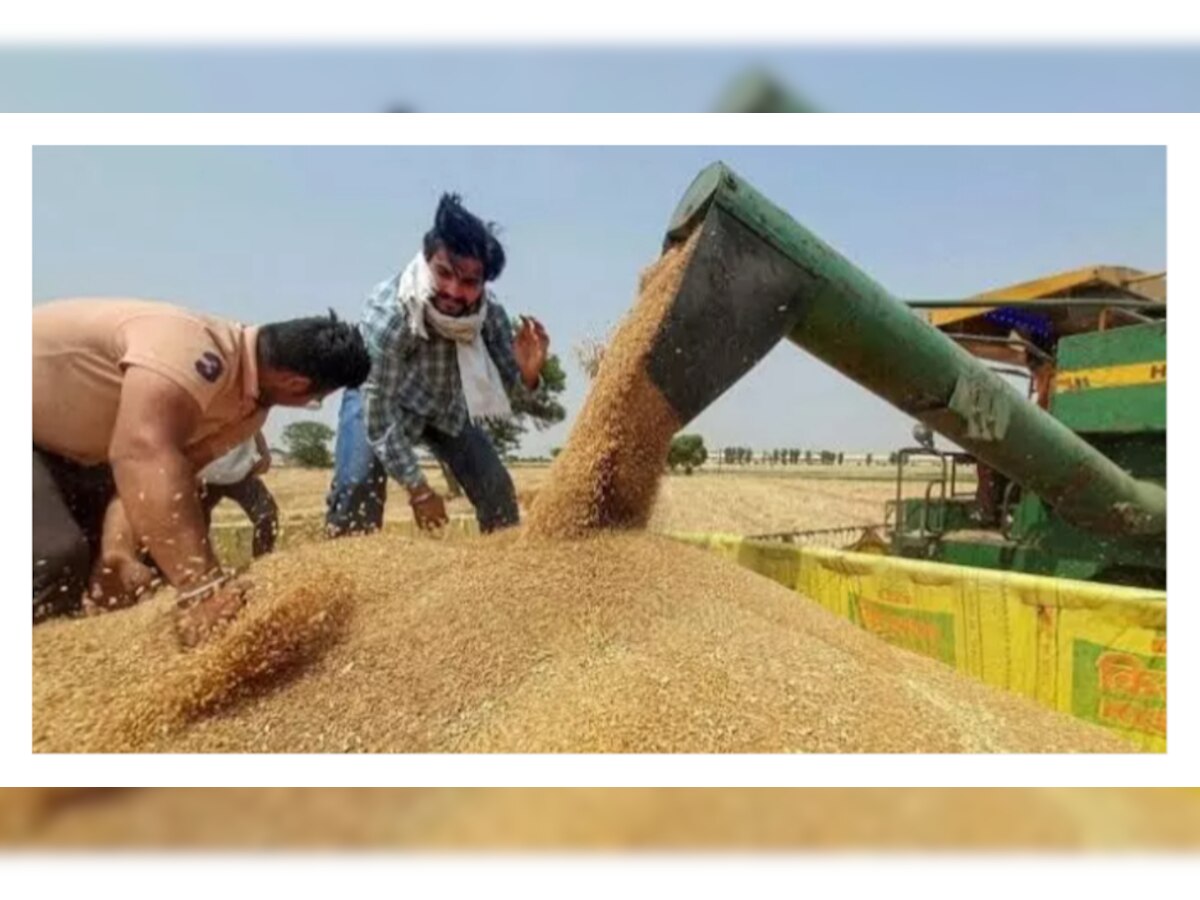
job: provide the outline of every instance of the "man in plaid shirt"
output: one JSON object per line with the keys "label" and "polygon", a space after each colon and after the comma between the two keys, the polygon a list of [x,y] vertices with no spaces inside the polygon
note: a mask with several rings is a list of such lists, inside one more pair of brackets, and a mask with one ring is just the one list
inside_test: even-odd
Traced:
{"label": "man in plaid shirt", "polygon": [[340,409],[334,480],[328,500],[327,531],[331,536],[382,528],[388,475],[406,488],[418,526],[428,529],[447,523],[444,501],[422,475],[415,448],[423,443],[450,469],[474,506],[482,532],[517,524],[518,512],[512,481],[481,423],[489,417],[511,415],[510,398],[537,389],[550,344],[543,326],[533,318],[525,318],[514,336],[507,313],[484,286],[502,273],[506,256],[491,227],[466,210],[456,195],[443,195],[432,228],[425,236],[422,250],[404,271],[377,286],[369,296],[359,325],[372,360],[371,375],[361,391],[346,390]]}

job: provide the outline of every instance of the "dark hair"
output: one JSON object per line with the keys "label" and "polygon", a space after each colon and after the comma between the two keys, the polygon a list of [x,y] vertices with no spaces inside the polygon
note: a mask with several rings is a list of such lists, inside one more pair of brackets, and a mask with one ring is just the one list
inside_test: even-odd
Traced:
{"label": "dark hair", "polygon": [[446,193],[442,195],[437,209],[433,228],[424,235],[424,256],[429,261],[442,246],[453,255],[477,259],[482,263],[484,282],[493,281],[499,277],[504,268],[506,260],[504,249],[495,235],[496,227],[495,223],[483,221],[463,207],[459,194]]}
{"label": "dark hair", "polygon": [[362,336],[356,326],[339,320],[331,308],[329,316],[307,317],[264,325],[258,331],[258,357],[263,365],[307,376],[317,391],[330,391],[342,388],[358,388],[366,379],[370,370],[370,359]]}

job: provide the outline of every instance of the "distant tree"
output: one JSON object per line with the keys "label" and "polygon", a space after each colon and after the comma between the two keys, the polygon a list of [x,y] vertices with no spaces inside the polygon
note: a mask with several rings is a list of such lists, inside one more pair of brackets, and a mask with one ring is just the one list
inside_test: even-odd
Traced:
{"label": "distant tree", "polygon": [[804,454],[804,459],[806,464],[812,464],[813,452],[810,450],[806,450]]}
{"label": "distant tree", "polygon": [[323,423],[314,421],[302,421],[289,424],[282,433],[282,439],[289,457],[298,465],[309,468],[330,468],[333,464],[333,458],[328,445],[335,436],[335,432],[328,426]]}
{"label": "distant tree", "polygon": [[865,465],[869,467],[873,464],[873,453],[867,453],[865,459]]}
{"label": "distant tree", "polygon": [[821,450],[820,453],[820,460],[823,465],[831,465],[835,463],[837,459],[837,454],[831,451]]}
{"label": "distant tree", "polygon": [[555,458],[562,452],[562,447],[553,447],[550,452],[551,459]]}
{"label": "distant tree", "polygon": [[736,462],[739,452],[737,448],[728,447],[723,450],[722,457],[724,464],[731,465]]}
{"label": "distant tree", "polygon": [[898,461],[898,452],[893,452],[889,454],[888,461],[890,465],[895,465]]}
{"label": "distant tree", "polygon": [[844,461],[844,454],[841,452],[837,452],[837,465],[842,465]]}
{"label": "distant tree", "polygon": [[695,467],[701,466],[706,461],[708,456],[702,436],[681,434],[672,439],[669,451],[667,463],[672,471],[681,466],[686,474],[691,475]]}
{"label": "distant tree", "polygon": [[518,424],[515,415],[508,419],[488,419],[481,423],[483,430],[487,433],[500,456],[506,459],[511,459],[513,452],[519,448],[521,436],[526,429]]}
{"label": "distant tree", "polygon": [[547,358],[541,374],[541,383],[537,391],[530,394],[521,393],[512,402],[512,418],[486,420],[483,425],[501,456],[508,458],[520,447],[521,437],[527,432],[530,422],[539,432],[565,419],[566,410],[556,398],[565,390],[566,378],[558,356],[552,355]]}

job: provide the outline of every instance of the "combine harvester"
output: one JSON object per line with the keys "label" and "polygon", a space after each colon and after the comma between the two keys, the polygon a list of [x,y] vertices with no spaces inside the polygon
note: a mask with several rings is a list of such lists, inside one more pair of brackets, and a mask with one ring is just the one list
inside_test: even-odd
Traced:
{"label": "combine harvester", "polygon": [[[696,416],[786,338],[919,421],[920,446],[900,451],[896,501],[889,505],[890,533],[883,540],[861,539],[848,551],[805,546],[805,532],[767,536],[679,535],[680,539],[714,549],[810,597],[891,642],[925,653],[992,684],[1034,697],[1047,705],[1114,728],[1148,749],[1165,748],[1166,366],[1165,303],[1153,297],[1163,278],[1115,267],[1083,270],[940,306],[927,319],[893,296],[720,163],[698,175],[674,213],[666,238],[668,246],[701,232],[683,281],[651,356],[650,376],[684,423]],[[904,467],[919,455],[934,456],[942,468],[920,499],[903,498]],[[978,489],[959,494],[957,472],[965,465],[979,469]],[[1018,371],[1031,380],[1027,397],[1003,376]],[[963,448],[953,453],[934,449],[930,431]],[[1005,372],[994,371],[980,359],[1007,364]]]}

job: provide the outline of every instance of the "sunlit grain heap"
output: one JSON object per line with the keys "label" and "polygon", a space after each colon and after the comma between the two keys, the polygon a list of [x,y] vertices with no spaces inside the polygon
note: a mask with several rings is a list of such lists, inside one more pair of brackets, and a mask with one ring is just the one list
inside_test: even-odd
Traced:
{"label": "sunlit grain heap", "polygon": [[312,544],[259,560],[250,572],[257,588],[245,613],[229,631],[194,653],[179,653],[170,630],[170,595],[156,597],[131,611],[34,628],[34,746],[38,751],[413,752],[1010,752],[1124,751],[1130,747],[1102,730],[961,677],[940,663],[891,647],[780,586],[716,556],[637,530],[649,517],[669,442],[679,423],[644,374],[643,363],[691,250],[674,249],[644,276],[642,297],[610,346],[583,411],[534,506],[526,531],[443,541],[386,534]]}

